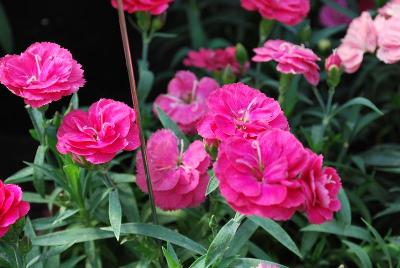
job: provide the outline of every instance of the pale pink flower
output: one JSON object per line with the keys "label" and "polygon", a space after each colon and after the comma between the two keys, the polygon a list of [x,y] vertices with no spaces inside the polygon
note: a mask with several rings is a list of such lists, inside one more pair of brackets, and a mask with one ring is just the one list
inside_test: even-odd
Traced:
{"label": "pale pink flower", "polygon": [[110,161],[121,151],[131,151],[135,149],[139,146],[140,142],[138,134],[138,128],[135,121],[135,111],[124,103],[108,99],[100,99],[99,101],[91,105],[88,112],[81,110],[75,110],[66,115],[58,131],[57,136],[58,139],[57,146],[58,151],[62,154],[72,154],[72,157],[79,162],[84,160],[93,164],[102,164]]}
{"label": "pale pink flower", "polygon": [[79,88],[83,86],[85,82],[81,65],[74,60],[70,52],[56,44],[47,42],[33,44],[24,52],[19,55],[7,55],[0,59],[0,82],[8,88],[12,93],[23,98],[25,103],[35,108],[43,106],[51,102],[59,100],[63,97],[77,92]]}
{"label": "pale pink flower", "polygon": [[[147,144],[148,159],[153,191],[156,205],[162,209],[167,210],[174,210],[197,206],[205,200],[205,194],[209,179],[207,171],[210,164],[210,158],[206,152],[202,142],[196,141],[189,145],[188,149],[185,152],[182,147],[184,142],[179,141],[172,131],[166,129],[162,129],[154,133],[150,138]],[[142,191],[148,192],[141,153],[138,153],[137,160],[137,184]]]}
{"label": "pale pink flower", "polygon": [[339,56],[337,52],[337,50],[334,50],[330,56],[325,60],[325,70],[329,72],[332,68],[335,68],[340,69],[342,64],[341,58]]}
{"label": "pale pink flower", "polygon": [[303,74],[309,83],[316,86],[319,82],[320,77],[318,64],[316,62],[321,59],[310,49],[300,46],[291,43],[283,40],[270,40],[265,43],[263,47],[253,49],[256,54],[252,60],[256,62],[267,62],[273,60],[278,63],[277,70],[282,73],[289,74]]}
{"label": "pale pink flower", "polygon": [[257,267],[254,268],[280,268],[278,265],[266,263],[265,262],[261,262]]}
{"label": "pale pink flower", "polygon": [[270,218],[276,220],[289,220],[293,215],[305,202],[305,197],[302,191],[302,185],[299,179],[307,163],[307,153],[301,144],[290,132],[276,129],[265,132],[255,140],[251,140],[240,137],[231,137],[221,143],[219,147],[218,157],[214,167],[215,174],[219,181],[219,185],[222,195],[233,209],[245,215],[255,215]]}
{"label": "pale pink flower", "polygon": [[168,93],[158,96],[154,103],[153,110],[157,115],[156,107],[159,106],[171,119],[175,121],[183,132],[187,134],[192,134],[196,132],[196,127],[198,123],[204,116],[207,112],[208,109],[206,104],[206,100],[210,93],[219,87],[218,83],[213,79],[207,77],[203,78],[199,81],[193,73],[189,71],[179,71],[171,81],[168,86]]}
{"label": "pale pink flower", "polygon": [[210,72],[215,71],[221,71],[228,67],[236,74],[240,74],[244,71],[249,68],[249,63],[244,64],[244,66],[241,66],[236,57],[236,47],[228,47],[223,49],[216,49],[214,50],[210,49],[202,48],[198,51],[191,50],[183,62],[184,66],[194,67],[206,70]]}
{"label": "pale pink flower", "polygon": [[[153,15],[158,15],[166,11],[173,0],[122,0],[124,10],[128,12],[128,13],[143,12],[148,12],[152,14]],[[117,0],[112,0],[112,6],[116,8],[118,7]]]}
{"label": "pale pink flower", "polygon": [[279,128],[285,130],[289,129],[287,120],[278,102],[273,99],[266,96],[261,92],[242,83],[235,83],[226,85],[219,89],[211,93],[207,101],[209,112],[199,124],[197,129],[199,134],[209,142],[222,141],[231,136],[242,136],[246,138],[255,138],[266,130],[273,128]]}
{"label": "pale pink flower", "polygon": [[383,16],[386,18],[396,17],[400,17],[400,0],[393,0],[389,2],[388,3],[378,10],[379,15]]}
{"label": "pale pink flower", "polygon": [[381,30],[378,30],[378,45],[377,56],[379,59],[387,64],[392,64],[400,61],[400,16],[396,17],[391,17],[387,19],[383,18],[382,16],[378,16],[375,21],[376,26],[381,28]]}
{"label": "pale pink flower", "polygon": [[333,218],[333,213],[339,211],[341,207],[341,204],[338,198],[338,195],[341,188],[341,180],[335,169],[330,167],[323,167],[323,158],[308,150],[308,159],[309,159],[307,167],[301,176],[301,180],[303,184],[303,190],[306,196],[305,211],[310,222],[314,224],[321,224],[327,221],[331,221]]}
{"label": "pale pink flower", "polygon": [[22,201],[23,192],[19,186],[12,184],[4,184],[0,179],[0,238],[4,236],[8,232],[12,225],[22,218],[28,213],[30,209],[30,205],[28,202]]}
{"label": "pale pink flower", "polygon": [[270,0],[241,0],[242,7],[247,10],[252,11],[257,11],[266,19],[272,20],[276,20],[284,24],[289,25],[295,25],[303,21],[308,14],[310,10],[310,0],[288,0],[284,1]]}
{"label": "pale pink flower", "polygon": [[[319,19],[321,24],[326,27],[332,27],[337,26],[343,24],[348,24],[351,22],[351,18],[339,12],[333,8],[327,5],[324,5],[321,9],[319,15]],[[341,6],[346,8],[348,7],[347,0],[335,0],[335,2]]]}
{"label": "pale pink flower", "polygon": [[340,58],[341,58],[344,69],[347,73],[353,73],[357,71],[360,67],[363,60],[363,56],[365,52],[369,52],[374,53],[377,46],[377,42],[378,34],[373,21],[369,13],[367,12],[363,12],[360,17],[357,18],[352,21],[347,31],[347,33],[337,51]]}

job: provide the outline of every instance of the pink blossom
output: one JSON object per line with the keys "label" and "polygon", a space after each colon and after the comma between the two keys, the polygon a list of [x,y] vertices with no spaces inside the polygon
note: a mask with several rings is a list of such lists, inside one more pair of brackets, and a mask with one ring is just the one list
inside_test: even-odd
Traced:
{"label": "pink blossom", "polygon": [[369,52],[373,53],[376,49],[377,45],[377,38],[378,34],[375,27],[373,20],[368,12],[363,12],[360,17],[357,18],[352,21],[347,31],[346,35],[338,49],[338,54],[342,61],[342,65],[347,73],[353,73],[357,71],[360,67],[363,60],[363,56],[365,52]]}
{"label": "pink blossom", "polygon": [[319,71],[319,67],[317,63],[320,59],[313,51],[302,46],[299,46],[283,40],[270,40],[265,43],[263,47],[253,49],[256,54],[252,60],[256,62],[267,62],[273,60],[278,62],[277,69],[279,72],[287,74],[303,74],[309,83],[316,86],[319,82],[320,76]]}
{"label": "pink blossom", "polygon": [[[327,5],[324,5],[321,9],[319,15],[320,22],[323,26],[328,27],[332,27],[337,26],[343,24],[348,24],[351,22],[351,18],[339,12],[333,8]],[[335,0],[336,3],[343,7],[348,7],[347,0]]]}
{"label": "pink blossom", "polygon": [[271,264],[263,262],[262,262],[256,267],[254,268],[280,268],[279,266],[275,264]]}
{"label": "pink blossom", "polygon": [[59,100],[63,97],[77,92],[79,88],[83,86],[85,82],[81,65],[74,60],[70,52],[56,44],[47,42],[33,44],[24,52],[19,55],[7,55],[0,59],[0,82],[8,88],[12,93],[23,98],[25,103],[35,108],[43,106],[51,102]]}
{"label": "pink blossom", "polygon": [[338,195],[341,188],[341,180],[335,169],[330,167],[323,167],[323,157],[309,151],[309,160],[308,165],[301,177],[303,184],[303,190],[306,196],[305,209],[309,221],[314,224],[320,224],[333,219],[333,213],[339,211],[341,207],[341,204],[338,198]]}
{"label": "pink blossom", "polygon": [[197,129],[199,134],[209,142],[222,141],[231,136],[242,136],[248,138],[255,138],[264,131],[273,128],[279,128],[285,130],[289,129],[288,123],[286,118],[280,107],[279,103],[273,99],[266,96],[258,90],[252,88],[242,83],[235,83],[226,85],[219,89],[211,93],[207,101],[209,112],[199,124]]}
{"label": "pink blossom", "polygon": [[339,56],[337,52],[337,50],[334,50],[330,56],[325,60],[325,70],[329,72],[333,68],[335,68],[340,69],[342,64],[341,58]]}
{"label": "pink blossom", "polygon": [[8,232],[12,225],[22,218],[27,214],[30,209],[30,206],[28,202],[22,201],[22,196],[23,194],[21,189],[19,186],[12,184],[4,184],[0,179],[0,238],[4,236]]}
{"label": "pink blossom", "polygon": [[243,66],[241,66],[236,57],[236,47],[229,47],[222,49],[216,49],[214,50],[210,49],[202,48],[198,51],[191,50],[186,57],[182,63],[186,66],[194,67],[206,70],[210,72],[215,71],[221,71],[228,67],[230,67],[235,74],[240,74],[240,73],[249,67],[248,63]]}
{"label": "pink blossom", "polygon": [[[207,172],[210,162],[210,158],[206,152],[201,141],[194,141],[185,152],[182,148],[183,144],[177,138],[171,130],[163,129],[154,133],[150,138],[147,145],[148,159],[151,178],[155,201],[156,205],[162,209],[167,210],[174,210],[197,206],[205,200],[205,194],[209,179]],[[148,192],[141,153],[138,153],[137,160],[137,184],[142,191]],[[177,147],[180,143],[180,149]]]}
{"label": "pink blossom", "polygon": [[102,164],[111,161],[121,150],[130,151],[135,149],[139,146],[140,142],[138,134],[138,128],[135,121],[135,111],[124,103],[108,99],[100,99],[99,101],[91,105],[88,112],[81,110],[75,110],[66,115],[58,131],[57,136],[58,140],[57,147],[58,151],[62,154],[71,154],[74,159],[78,161],[85,160],[93,164]]}
{"label": "pink blossom", "polygon": [[[151,13],[153,15],[158,15],[164,12],[168,9],[169,5],[174,0],[122,0],[124,10],[128,12],[129,13],[141,12],[142,11]],[[117,0],[112,0],[112,6],[116,8],[118,8],[118,4]]]}
{"label": "pink blossom", "polygon": [[400,0],[393,0],[389,2],[388,3],[378,10],[379,15],[383,16],[386,18],[396,17],[400,17]]}
{"label": "pink blossom", "polygon": [[375,21],[375,25],[381,24],[382,30],[379,30],[378,39],[378,45],[377,56],[379,59],[387,64],[392,64],[400,61],[400,16],[396,17],[392,17],[385,19],[380,16],[378,16]]}
{"label": "pink blossom", "polygon": [[218,83],[213,79],[207,77],[203,78],[199,81],[193,73],[189,71],[179,71],[171,81],[168,86],[168,93],[158,96],[154,103],[153,109],[156,114],[156,107],[159,106],[171,119],[175,121],[183,132],[188,134],[192,134],[196,132],[196,127],[198,123],[204,116],[207,112],[208,109],[206,104],[206,100],[210,93],[219,87]]}
{"label": "pink blossom", "polygon": [[277,129],[273,129],[262,134],[255,140],[251,140],[240,137],[231,137],[221,143],[219,149],[218,157],[214,167],[215,174],[218,179],[222,196],[225,197],[229,205],[235,210],[246,215],[255,215],[274,219],[275,220],[289,220],[293,215],[305,202],[305,198],[299,178],[307,163],[307,153],[301,144],[290,132]]}
{"label": "pink blossom", "polygon": [[257,11],[266,19],[272,20],[276,20],[284,24],[289,25],[295,25],[303,21],[308,14],[310,10],[310,0],[288,0],[284,1],[270,0],[241,0],[241,4],[244,9],[251,11]]}

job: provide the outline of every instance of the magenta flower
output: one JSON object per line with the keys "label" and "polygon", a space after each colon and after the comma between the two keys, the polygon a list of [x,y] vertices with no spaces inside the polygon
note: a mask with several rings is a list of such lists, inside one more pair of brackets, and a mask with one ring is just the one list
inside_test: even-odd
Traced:
{"label": "magenta flower", "polygon": [[[154,133],[150,138],[147,145],[148,158],[154,196],[156,205],[162,209],[167,210],[174,210],[197,206],[205,200],[205,194],[209,179],[207,172],[210,162],[210,158],[206,152],[201,141],[194,141],[184,153],[182,148],[183,144],[177,138],[171,130],[163,129]],[[138,153],[137,160],[137,184],[142,191],[148,192],[141,153]],[[177,148],[180,143],[180,149]]]}
{"label": "magenta flower", "polygon": [[4,184],[0,179],[0,238],[4,236],[8,232],[12,225],[22,218],[28,213],[30,209],[30,205],[28,202],[22,201],[22,196],[23,194],[21,189],[19,186],[12,184]]}
{"label": "magenta flower", "polygon": [[23,98],[25,102],[34,108],[40,107],[57,100],[63,97],[77,92],[79,88],[83,86],[85,82],[81,65],[74,60],[70,52],[56,44],[47,42],[41,43],[34,43],[24,52],[19,55],[7,55],[0,59],[0,82],[8,88],[12,93]]}
{"label": "magenta flower", "polygon": [[310,10],[310,0],[288,0],[284,1],[270,0],[241,0],[241,4],[244,9],[251,11],[257,11],[266,19],[272,20],[276,20],[284,24],[289,25],[295,25],[303,21],[308,14]]}
{"label": "magenta flower", "polygon": [[337,50],[334,50],[330,56],[325,60],[325,70],[328,72],[332,70],[334,68],[340,69],[341,68],[342,62],[337,52]]}
{"label": "magenta flower", "polygon": [[282,73],[289,74],[303,74],[309,83],[316,86],[319,82],[320,77],[318,64],[316,62],[321,59],[310,49],[281,40],[270,40],[265,43],[263,47],[253,49],[256,54],[252,60],[256,62],[267,62],[273,60],[278,63],[277,70]]}
{"label": "magenta flower", "polygon": [[242,83],[235,83],[226,85],[219,89],[211,93],[207,101],[209,112],[199,124],[197,129],[199,134],[209,142],[222,141],[231,136],[242,136],[246,138],[255,138],[263,132],[272,128],[279,128],[285,130],[289,129],[287,120],[278,102],[273,99],[266,96],[258,90],[252,88]]}
{"label": "magenta flower", "polygon": [[58,131],[57,136],[58,140],[57,147],[58,151],[62,154],[72,154],[72,157],[79,162],[83,160],[87,161],[93,164],[102,164],[110,161],[121,151],[131,151],[137,148],[140,144],[138,133],[138,128],[135,121],[135,111],[124,103],[108,99],[100,99],[99,101],[91,105],[88,112],[80,110],[75,110],[66,115]]}
{"label": "magenta flower", "polygon": [[206,70],[210,72],[215,71],[221,71],[228,67],[230,67],[235,74],[240,74],[244,71],[242,68],[246,69],[249,67],[249,63],[245,64],[245,66],[241,66],[236,57],[236,47],[228,47],[224,49],[216,49],[214,50],[210,49],[202,48],[198,51],[189,51],[188,56],[184,59],[183,63],[185,66],[194,67]]}
{"label": "magenta flower", "polygon": [[[124,10],[128,12],[128,13],[143,12],[148,12],[152,14],[153,15],[158,15],[164,12],[168,9],[169,5],[174,0],[122,0]],[[116,8],[118,7],[117,0],[112,0],[112,6]]]}
{"label": "magenta flower", "polygon": [[309,221],[314,224],[321,224],[327,221],[331,221],[333,218],[333,213],[339,211],[341,207],[341,204],[338,198],[338,195],[341,188],[341,180],[335,169],[330,167],[323,167],[323,158],[310,151],[308,157],[309,161],[307,167],[302,175],[301,179],[303,183],[303,190],[306,196],[305,209]]}
{"label": "magenta flower", "polygon": [[363,56],[365,52],[369,52],[373,53],[376,49],[377,45],[377,31],[373,21],[369,13],[365,11],[361,15],[361,16],[353,20],[349,26],[347,33],[341,44],[337,50],[338,54],[342,61],[345,72],[349,73],[353,73],[357,71],[360,67],[363,60]]}
{"label": "magenta flower", "polygon": [[231,137],[221,143],[219,149],[218,157],[214,167],[215,174],[219,181],[222,196],[225,197],[231,207],[235,210],[246,215],[255,215],[270,218],[276,220],[287,220],[305,203],[305,198],[299,178],[307,163],[307,153],[301,144],[290,132],[276,129],[265,132],[255,140],[251,140],[240,137]]}
{"label": "magenta flower", "polygon": [[210,93],[219,87],[218,83],[213,79],[207,77],[203,78],[199,81],[193,73],[189,71],[181,71],[176,73],[175,77],[170,82],[168,86],[168,93],[158,96],[154,103],[153,109],[156,114],[156,107],[159,106],[171,119],[175,121],[183,132],[187,134],[194,134],[196,131],[196,127],[198,123],[204,116],[207,112],[208,109],[206,104],[206,100]]}
{"label": "magenta flower", "polygon": [[[332,27],[337,26],[343,24],[348,24],[351,22],[351,18],[337,11],[333,8],[327,5],[324,5],[321,9],[319,15],[320,22],[323,26],[328,27]],[[345,8],[347,8],[348,7],[347,0],[335,0],[336,3]]]}

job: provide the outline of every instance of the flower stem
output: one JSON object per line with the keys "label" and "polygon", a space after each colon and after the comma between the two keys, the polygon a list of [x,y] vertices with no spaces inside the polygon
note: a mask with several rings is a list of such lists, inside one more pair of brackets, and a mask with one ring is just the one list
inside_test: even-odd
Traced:
{"label": "flower stem", "polygon": [[146,181],[149,194],[153,220],[153,224],[158,224],[156,209],[154,201],[154,197],[148,164],[147,152],[144,134],[143,132],[140,111],[138,96],[135,79],[133,66],[127,29],[124,11],[123,12],[123,7],[122,0],[117,0],[118,8],[118,12],[119,22],[121,34],[125,57],[129,80],[132,99],[136,114],[136,121],[138,126],[141,145],[140,144],[143,163],[144,169],[146,176]]}
{"label": "flower stem", "polygon": [[288,74],[284,74],[282,73],[280,77],[279,86],[279,103],[281,104],[282,108],[286,107],[285,103],[286,101],[286,95],[288,91],[290,88],[293,76],[294,75]]}

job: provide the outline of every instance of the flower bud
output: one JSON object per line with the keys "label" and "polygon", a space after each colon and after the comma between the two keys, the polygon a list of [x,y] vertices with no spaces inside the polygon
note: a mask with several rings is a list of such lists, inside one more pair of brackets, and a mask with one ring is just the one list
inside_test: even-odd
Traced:
{"label": "flower bud", "polygon": [[336,50],[334,50],[332,54],[326,59],[325,64],[325,68],[328,76],[327,81],[329,87],[334,88],[340,83],[341,74],[342,74],[341,68],[342,62]]}

